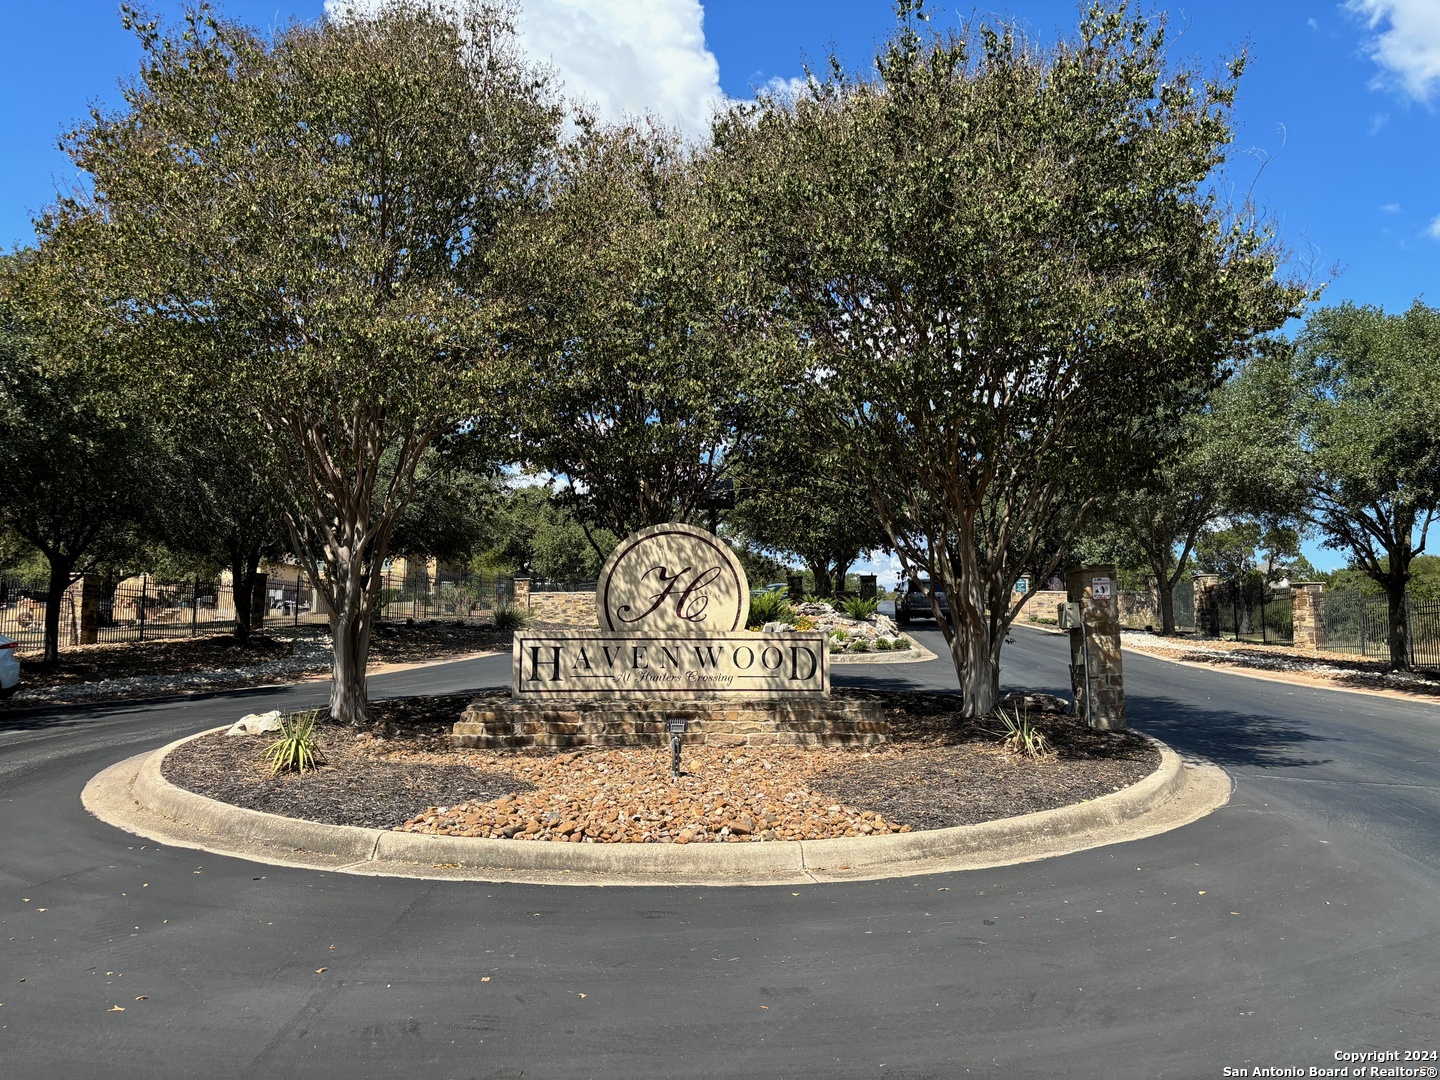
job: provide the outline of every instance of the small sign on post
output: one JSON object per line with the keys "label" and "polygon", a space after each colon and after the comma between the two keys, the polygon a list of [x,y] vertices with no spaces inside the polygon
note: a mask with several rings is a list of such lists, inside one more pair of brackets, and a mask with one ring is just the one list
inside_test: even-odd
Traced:
{"label": "small sign on post", "polygon": [[1112,594],[1112,583],[1110,577],[1097,577],[1091,578],[1091,586],[1092,598],[1096,600],[1107,600],[1111,598]]}

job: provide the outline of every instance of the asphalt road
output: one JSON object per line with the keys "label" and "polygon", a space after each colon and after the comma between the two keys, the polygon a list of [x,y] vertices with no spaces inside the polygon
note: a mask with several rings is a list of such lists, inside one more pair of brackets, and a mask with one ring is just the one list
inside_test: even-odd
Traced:
{"label": "asphalt road", "polygon": [[[1440,707],[1220,674],[1126,654],[1130,721],[1182,750],[1220,762],[1237,782],[1231,804],[1186,828],[1138,842],[1000,869],[875,882],[770,888],[574,888],[376,879],[265,866],[155,845],[97,822],[80,807],[79,792],[93,773],[122,758],[258,708],[319,704],[325,688],[270,689],[164,703],[0,713],[0,1077],[441,1077],[1220,1077],[1229,1069],[1337,1067],[1336,1052],[1440,1051]],[[1003,685],[1065,692],[1063,639],[1020,629],[1004,655]],[[508,657],[375,678],[375,696],[499,686],[508,680]],[[840,668],[837,683],[954,688],[938,634],[919,632],[941,660],[924,664]]]}

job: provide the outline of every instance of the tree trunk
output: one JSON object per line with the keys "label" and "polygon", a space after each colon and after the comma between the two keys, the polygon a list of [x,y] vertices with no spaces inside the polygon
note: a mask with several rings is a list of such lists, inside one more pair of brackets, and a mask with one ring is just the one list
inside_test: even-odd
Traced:
{"label": "tree trunk", "polygon": [[982,612],[977,620],[970,604],[963,605],[964,611],[951,599],[950,607],[954,630],[948,642],[963,696],[962,715],[971,718],[980,718],[989,714],[998,700],[999,668],[990,648],[988,629]]}
{"label": "tree trunk", "polygon": [[370,599],[362,574],[338,559],[331,569],[336,575],[334,591],[337,602],[330,620],[333,648],[332,681],[330,712],[332,719],[341,723],[359,726],[368,719],[366,673],[372,614]]}
{"label": "tree trunk", "polygon": [[831,596],[831,580],[829,574],[828,564],[809,563],[809,567],[814,577],[815,593],[818,597],[825,598]]}
{"label": "tree trunk", "polygon": [[67,560],[57,560],[53,558],[50,561],[50,570],[47,586],[47,598],[44,621],[43,663],[50,664],[58,661],[58,644],[61,606],[65,592],[71,582],[72,563]]}
{"label": "tree trunk", "polygon": [[1399,671],[1407,671],[1411,670],[1410,653],[1409,628],[1406,613],[1406,591],[1405,584],[1396,585],[1386,582],[1386,589],[1388,612],[1388,639],[1391,669]]}
{"label": "tree trunk", "polygon": [[1164,584],[1162,578],[1162,583],[1157,586],[1158,603],[1161,625],[1161,633],[1165,636],[1174,636],[1176,632],[1175,623],[1173,587],[1168,587]]}
{"label": "tree trunk", "polygon": [[253,594],[258,568],[258,554],[253,564],[240,551],[237,545],[231,547],[232,596],[235,615],[234,641],[243,644],[249,641],[252,629]]}

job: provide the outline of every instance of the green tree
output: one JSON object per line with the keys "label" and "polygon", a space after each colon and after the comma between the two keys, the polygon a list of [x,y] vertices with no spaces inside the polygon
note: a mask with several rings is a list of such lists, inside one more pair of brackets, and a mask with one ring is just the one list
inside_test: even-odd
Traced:
{"label": "green tree", "polygon": [[66,144],[93,187],[93,197],[64,202],[47,228],[60,234],[86,216],[101,222],[115,276],[109,315],[143,331],[149,346],[142,375],[254,418],[284,487],[291,544],[329,608],[335,648],[330,712],[337,721],[357,722],[365,716],[365,666],[382,565],[398,518],[412,497],[415,472],[437,438],[501,399],[514,359],[501,342],[513,307],[494,272],[497,240],[507,219],[524,206],[556,140],[561,114],[542,79],[523,65],[507,13],[492,5],[441,6],[397,0],[374,15],[351,9],[266,36],[198,10],[173,35],[127,14],[145,49],[139,76],[124,89],[125,105],[117,114],[96,113]]}
{"label": "green tree", "polygon": [[[10,530],[43,555],[48,569],[43,654],[45,663],[58,659],[61,608],[65,589],[106,558],[132,556],[140,544],[138,524],[149,508],[152,477],[149,466],[157,447],[153,426],[120,387],[88,366],[112,343],[88,337],[89,322],[75,312],[37,298],[46,295],[49,279],[32,253],[5,259],[0,272],[0,530]],[[56,364],[56,356],[79,354],[87,363],[73,367]]]}
{"label": "green tree", "polygon": [[705,522],[709,494],[738,461],[757,424],[776,372],[750,351],[756,339],[730,234],[715,226],[705,190],[706,159],[672,132],[638,121],[619,127],[587,126],[568,149],[546,193],[547,214],[521,221],[506,272],[527,297],[527,323],[518,339],[533,365],[520,456],[532,469],[552,475],[583,521],[621,536],[669,520]]}
{"label": "green tree", "polygon": [[264,436],[244,416],[208,414],[204,409],[170,413],[162,425],[156,456],[146,464],[153,476],[154,496],[145,516],[147,531],[158,537],[172,555],[198,563],[229,568],[237,642],[250,640],[254,592],[262,559],[280,557],[290,536],[284,520],[286,491],[277,481]]}
{"label": "green tree", "polygon": [[1440,310],[1416,301],[1403,315],[1387,315],[1381,308],[1347,303],[1313,312],[1299,338],[1289,381],[1289,397],[1296,423],[1296,445],[1307,453],[1312,522],[1324,533],[1326,545],[1341,551],[1383,590],[1388,602],[1390,663],[1397,670],[1411,667],[1405,604],[1415,558],[1424,552],[1429,529],[1440,512],[1440,415]]}
{"label": "green tree", "polygon": [[588,581],[596,578],[603,562],[618,542],[614,534],[602,528],[584,529],[568,505],[542,485],[524,484],[499,493],[486,517],[486,548],[481,561],[485,566],[508,573],[525,574],[551,581]]}
{"label": "green tree", "polygon": [[1186,577],[1198,540],[1231,518],[1263,518],[1272,525],[1296,521],[1305,503],[1304,471],[1285,412],[1268,408],[1265,386],[1256,386],[1268,372],[1258,365],[1255,371],[1238,375],[1218,390],[1207,409],[1181,418],[1180,444],[1172,457],[1160,462],[1150,474],[1116,489],[1099,508],[1105,522],[1125,535],[1158,586],[1162,634],[1175,633],[1173,590]]}
{"label": "green tree", "polygon": [[889,539],[878,519],[864,478],[847,472],[848,462],[818,439],[803,412],[799,410],[770,425],[765,436],[756,441],[752,454],[736,471],[736,507],[728,519],[731,528],[739,531],[748,544],[767,550],[796,556],[811,572],[819,596],[843,592],[847,571],[861,554],[886,547]]}
{"label": "green tree", "polygon": [[1200,407],[1225,368],[1295,312],[1305,293],[1275,279],[1277,260],[1269,235],[1248,215],[1231,218],[1214,182],[1232,134],[1228,118],[1243,57],[1214,82],[1165,61],[1165,29],[1121,10],[1090,9],[1073,38],[1043,50],[1004,26],[977,25],[943,37],[925,32],[920,2],[901,0],[899,28],[878,54],[873,78],[851,77],[834,61],[830,77],[793,102],[770,99],[734,111],[716,127],[726,217],[776,285],[775,308],[793,319],[812,359],[811,380],[828,393],[827,434],[866,482],[893,550],[948,593],[951,619],[941,621],[970,716],[988,713],[998,693],[999,652],[1018,607],[1009,597],[1022,568],[1047,577],[1092,501],[1165,457],[1182,416]]}

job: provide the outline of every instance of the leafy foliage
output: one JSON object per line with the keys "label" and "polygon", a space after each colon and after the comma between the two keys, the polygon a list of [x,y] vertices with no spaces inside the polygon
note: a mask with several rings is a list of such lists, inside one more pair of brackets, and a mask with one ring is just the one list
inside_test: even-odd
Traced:
{"label": "leafy foliage", "polygon": [[840,601],[840,608],[849,618],[865,621],[873,619],[878,611],[878,599],[872,598],[848,597]]}
{"label": "leafy foliage", "polygon": [[943,626],[970,715],[984,716],[998,692],[998,653],[1015,612],[1010,589],[1023,568],[1046,577],[1097,493],[1147,471],[1174,446],[1180,418],[1202,406],[1228,365],[1251,354],[1258,338],[1296,313],[1305,290],[1276,280],[1277,256],[1267,232],[1248,213],[1231,219],[1212,182],[1231,137],[1228,118],[1243,57],[1214,82],[1167,62],[1165,29],[1120,10],[1092,7],[1073,38],[1042,52],[1006,26],[976,25],[945,37],[924,32],[922,4],[901,2],[899,28],[879,52],[873,80],[850,76],[834,61],[830,78],[792,102],[770,98],[732,111],[715,130],[726,220],[761,256],[762,272],[775,282],[774,303],[806,345],[816,409],[828,422],[825,434],[864,480],[895,552],[946,591],[953,617]]}
{"label": "leafy foliage", "polygon": [[526,320],[515,336],[532,367],[521,454],[529,465],[564,479],[566,493],[584,520],[620,536],[664,521],[705,521],[711,489],[731,470],[758,424],[776,369],[752,353],[755,337],[728,232],[714,226],[704,190],[705,160],[673,134],[652,124],[638,122],[616,127],[587,125],[564,155],[545,193],[547,213],[521,221],[503,270],[527,296]]}
{"label": "leafy foliage", "polygon": [[482,423],[503,403],[515,360],[502,343],[515,298],[493,267],[503,223],[526,209],[558,135],[561,112],[542,79],[522,65],[505,9],[492,5],[434,5],[400,0],[374,13],[348,8],[313,24],[295,24],[270,37],[193,9],[177,34],[128,14],[145,53],[119,113],[98,113],[66,143],[94,196],[67,200],[43,226],[50,241],[77,244],[92,236],[102,280],[76,282],[90,308],[145,340],[132,370],[157,391],[202,396],[255,417],[284,488],[291,542],[330,611],[335,660],[331,713],[358,722],[365,712],[364,669],[380,573],[397,520],[414,493],[414,476],[437,439],[467,420]]}
{"label": "leafy foliage", "polygon": [[751,594],[747,620],[747,627],[752,628],[762,626],[770,622],[782,622],[793,625],[796,617],[794,610],[783,594],[765,591]]}
{"label": "leafy foliage", "polygon": [[1379,308],[1345,304],[1316,311],[1307,321],[1288,370],[1271,368],[1278,407],[1287,407],[1295,425],[1295,446],[1306,455],[1312,521],[1325,534],[1327,546],[1341,550],[1385,591],[1389,604],[1391,665],[1397,668],[1409,668],[1409,648],[1403,602],[1414,558],[1425,550],[1428,530],[1440,514],[1440,400],[1440,310],[1416,301],[1403,315],[1388,315]]}

